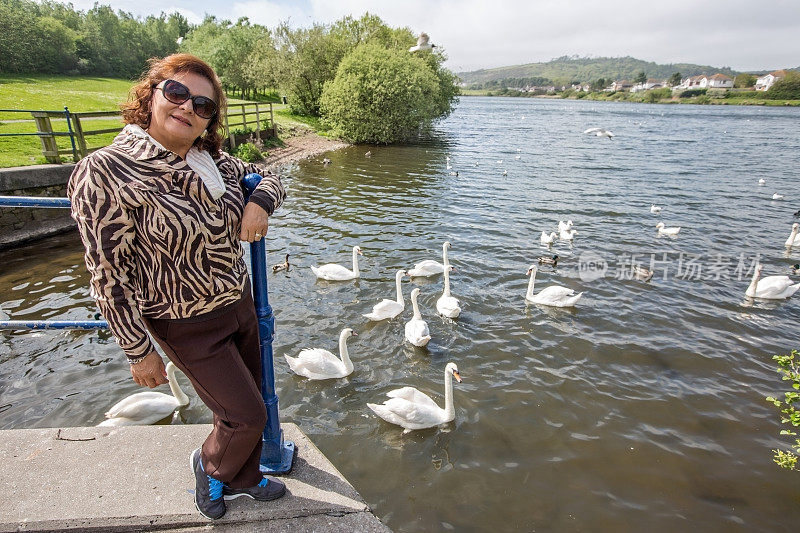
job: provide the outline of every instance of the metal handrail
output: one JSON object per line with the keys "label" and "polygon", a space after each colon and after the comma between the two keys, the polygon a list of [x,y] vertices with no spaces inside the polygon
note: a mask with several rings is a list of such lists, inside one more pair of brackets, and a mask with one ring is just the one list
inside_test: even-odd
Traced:
{"label": "metal handrail", "polygon": [[[266,263],[266,249],[264,239],[250,243],[253,296],[259,325],[260,347],[262,362],[261,390],[262,396],[267,412],[267,421],[262,434],[262,450],[260,464],[260,471],[275,474],[284,474],[291,471],[297,450],[295,443],[291,441],[285,441],[279,418],[278,407],[279,400],[275,390],[275,379],[272,343],[274,336],[274,314],[269,302]],[[6,320],[0,322],[0,329],[30,330],[39,329],[108,329],[108,322],[104,320],[84,321],[56,320]],[[72,205],[68,198],[22,197],[0,196],[0,207],[23,207],[68,208]],[[263,177],[257,174],[249,174],[242,179],[248,197],[260,182]]]}

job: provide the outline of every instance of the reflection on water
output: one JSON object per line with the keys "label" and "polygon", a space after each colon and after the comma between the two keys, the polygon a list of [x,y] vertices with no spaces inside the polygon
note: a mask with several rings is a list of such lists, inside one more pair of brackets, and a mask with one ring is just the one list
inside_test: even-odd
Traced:
{"label": "reflection on water", "polygon": [[[783,274],[800,259],[800,250],[782,247],[794,219],[796,181],[790,171],[800,164],[797,109],[669,106],[466,97],[428,145],[402,147],[352,148],[326,154],[333,162],[324,168],[319,157],[289,169],[287,204],[272,220],[268,245],[271,264],[291,253],[292,271],[270,276],[271,301],[276,313],[275,360],[282,418],[299,424],[392,529],[400,531],[479,530],[680,530],[684,528],[787,531],[800,519],[800,491],[794,478],[771,463],[771,449],[780,445],[776,412],[762,398],[781,387],[770,356],[797,347],[798,300],[746,302],[744,294],[755,257],[765,264],[765,274]],[[0,428],[95,425],[112,403],[136,390],[120,352],[106,332],[0,332]],[[13,318],[91,318],[96,310],[90,298],[76,234],[1,255],[2,309]],[[457,362],[465,382],[454,385],[456,421],[443,427],[406,434],[376,418],[364,404],[382,400],[391,388],[413,385],[443,404],[442,368],[451,360]],[[435,316],[435,302],[442,290],[440,277],[403,282],[407,310],[397,320],[369,323],[361,316],[382,298],[394,296],[394,273],[423,259],[440,259],[442,241],[451,240],[452,290],[464,309],[456,321]],[[342,380],[312,382],[290,374],[282,356],[310,346],[336,351],[341,328],[352,327],[360,334],[348,343],[356,371]],[[539,255],[558,253],[558,268],[540,268],[536,290],[555,283],[586,292],[576,310],[525,305],[526,270]],[[359,282],[317,282],[308,267],[332,261],[349,266],[353,244],[363,247]],[[403,323],[412,316],[408,296],[413,285],[422,288],[418,303],[434,337],[424,350],[403,342]],[[539,234],[570,218],[579,232],[572,246],[562,241],[549,250],[539,245]],[[615,277],[634,258],[657,271],[650,284]],[[587,281],[577,266],[588,251],[607,263],[606,276]],[[195,396],[182,415],[186,422],[209,422],[209,413]],[[683,227],[678,239],[657,238],[656,222]],[[613,130],[614,141],[580,134],[594,126]],[[660,216],[649,213],[651,203],[664,206]],[[770,200],[774,191],[787,195],[783,203]],[[448,174],[446,155],[459,176]]]}

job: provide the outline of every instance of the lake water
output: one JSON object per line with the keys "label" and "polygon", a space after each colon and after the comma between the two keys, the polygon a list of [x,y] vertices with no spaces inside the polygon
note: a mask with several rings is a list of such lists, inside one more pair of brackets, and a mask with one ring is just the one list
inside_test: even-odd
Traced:
{"label": "lake water", "polygon": [[[776,411],[763,397],[784,390],[771,357],[798,347],[799,297],[777,302],[747,302],[744,295],[756,258],[765,265],[765,275],[789,273],[789,266],[800,261],[800,250],[783,248],[800,202],[797,173],[800,166],[800,108],[675,106],[533,99],[463,98],[453,115],[438,125],[434,141],[420,146],[396,147],[353,147],[327,154],[333,164],[323,168],[320,157],[289,168],[287,203],[272,219],[268,244],[270,265],[291,253],[292,272],[269,276],[271,299],[276,315],[275,361],[282,420],[296,422],[354,485],[386,524],[397,531],[486,530],[587,531],[794,531],[800,521],[800,476],[773,465],[771,449],[784,445]],[[136,390],[120,351],[106,332],[0,332],[0,428],[95,425],[112,403]],[[85,319],[95,314],[78,240],[71,234],[0,255],[0,291],[3,310],[15,319]],[[365,403],[382,401],[390,389],[411,384],[443,403],[442,371],[449,360],[458,363],[464,382],[455,386],[456,421],[443,427],[406,434],[375,417]],[[457,321],[436,317],[434,305],[443,284],[440,276],[402,283],[408,307],[399,319],[372,324],[362,317],[380,298],[394,298],[394,272],[426,258],[440,259],[442,241],[451,241],[452,289],[464,308]],[[356,371],[346,379],[313,383],[290,374],[282,356],[310,346],[335,350],[341,328],[352,327],[360,334],[348,343]],[[559,254],[558,268],[541,267],[536,289],[555,283],[585,292],[577,308],[570,310],[525,305],[526,270],[539,256]],[[360,282],[317,282],[308,266],[330,262],[348,263],[355,243],[363,248]],[[433,337],[426,350],[403,344],[403,324],[412,316],[408,296],[413,286],[421,287],[420,303]],[[540,233],[570,218],[578,231],[572,246],[562,241],[550,251],[539,246]],[[624,278],[632,257],[657,271],[650,284]],[[194,394],[182,418],[189,423],[210,423],[210,414]],[[657,237],[656,222],[683,227],[677,239]],[[613,140],[581,134],[592,126],[613,130]],[[651,202],[664,207],[660,216],[649,213]],[[782,202],[770,199],[775,191],[787,196]],[[458,176],[446,170],[447,155]],[[600,270],[579,269],[589,261]]]}

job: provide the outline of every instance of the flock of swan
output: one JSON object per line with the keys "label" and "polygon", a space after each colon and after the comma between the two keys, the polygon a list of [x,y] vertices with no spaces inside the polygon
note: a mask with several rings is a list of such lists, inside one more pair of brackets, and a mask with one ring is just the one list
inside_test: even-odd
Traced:
{"label": "flock of swan", "polygon": [[[451,362],[446,365],[444,373],[445,404],[443,408],[427,395],[413,387],[403,387],[386,392],[387,399],[381,404],[367,403],[367,407],[385,421],[403,428],[404,432],[433,427],[452,421],[455,416],[452,379],[462,382],[456,363]],[[371,321],[389,320],[400,316],[405,309],[402,279],[443,275],[443,291],[436,303],[437,314],[450,319],[457,318],[461,312],[460,301],[451,294],[450,273],[456,270],[449,262],[448,251],[452,246],[448,241],[442,244],[442,262],[426,259],[405,270],[398,270],[395,275],[395,297],[382,299],[364,317]],[[154,423],[171,415],[179,408],[189,404],[189,399],[181,389],[175,377],[176,367],[170,362],[166,367],[172,395],[149,391],[134,394],[118,402],[105,413],[106,420],[97,425],[112,426]],[[348,351],[347,340],[357,333],[347,326],[339,334],[339,357],[324,348],[302,349],[296,357],[284,356],[289,368],[297,375],[312,380],[343,379],[355,370]],[[534,263],[527,271],[529,279],[525,297],[525,303],[557,307],[573,307],[584,294],[559,285],[550,285],[535,293],[536,275],[539,267]],[[763,265],[757,264],[751,281],[745,292],[746,297],[760,299],[785,299],[793,295],[800,287],[787,276],[772,275],[762,278]],[[422,316],[418,301],[420,288],[413,288],[410,297],[414,315],[405,323],[404,334],[406,342],[418,347],[425,347],[432,338],[429,326]],[[318,279],[329,281],[349,281],[360,277],[358,256],[364,254],[358,245],[352,248],[352,268],[333,263],[309,267]],[[558,222],[557,231],[542,231],[539,242],[548,249],[559,240],[571,243],[578,233],[572,220]],[[789,248],[800,245],[800,224],[794,223],[784,246]],[[661,221],[655,225],[659,236],[678,237],[682,227],[668,227]],[[631,269],[634,279],[649,281],[654,272],[635,264]],[[538,263],[556,267],[558,255],[539,257]],[[612,138],[613,133],[598,128],[591,128],[583,133]],[[273,272],[291,269],[287,253],[284,263],[273,266]],[[651,204],[649,213],[660,216],[663,207]],[[795,265],[792,273],[800,273],[800,265]],[[772,199],[783,199],[776,192]],[[447,169],[452,169],[448,156]],[[758,185],[766,184],[762,177]]]}

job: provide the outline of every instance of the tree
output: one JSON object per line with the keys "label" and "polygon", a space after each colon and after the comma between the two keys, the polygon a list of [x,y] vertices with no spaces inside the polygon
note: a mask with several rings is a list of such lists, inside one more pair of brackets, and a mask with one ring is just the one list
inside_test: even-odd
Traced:
{"label": "tree", "polygon": [[754,87],[757,80],[756,76],[747,73],[743,73],[735,76],[734,81],[734,88],[750,88]]}
{"label": "tree", "polygon": [[670,77],[668,81],[669,85],[674,87],[680,85],[682,81],[682,77],[680,72],[674,72]]}
{"label": "tree", "polygon": [[644,83],[647,81],[647,77],[644,71],[639,71],[635,77],[634,80],[635,83]]}
{"label": "tree", "polygon": [[[336,133],[352,142],[389,143],[407,141],[430,129],[434,120],[450,112],[457,90],[453,82],[455,77],[447,71],[437,73],[431,65],[441,68],[440,59],[427,57],[433,53],[413,54],[403,50],[385,48],[376,43],[366,43],[359,46],[341,61],[334,79],[325,84],[321,100],[321,110],[325,121],[331,125]],[[448,79],[451,87],[446,87]]]}
{"label": "tree", "polygon": [[603,78],[597,78],[591,85],[591,89],[596,91],[600,91],[604,89],[606,85],[606,80]]}

